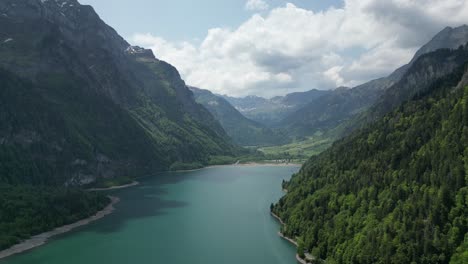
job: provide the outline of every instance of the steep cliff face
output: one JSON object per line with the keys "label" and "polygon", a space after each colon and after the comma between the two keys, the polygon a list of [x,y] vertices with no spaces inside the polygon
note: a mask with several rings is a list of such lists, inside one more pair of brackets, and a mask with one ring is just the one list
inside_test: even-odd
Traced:
{"label": "steep cliff face", "polygon": [[[3,91],[1,107],[9,111],[2,114],[4,121],[0,127],[0,137],[3,141],[0,151],[7,159],[2,159],[0,166],[3,170],[2,178],[7,178],[9,182],[17,182],[22,176],[32,178],[39,182],[52,182],[56,184],[82,184],[91,182],[101,177],[131,176],[169,168],[173,162],[206,162],[210,155],[230,155],[235,151],[222,127],[205,108],[195,102],[193,96],[174,67],[156,58],[151,51],[131,46],[110,27],[103,22],[90,6],[81,5],[75,0],[5,0],[0,2],[0,65],[2,80],[8,88]],[[24,138],[33,144],[23,144],[12,139]],[[30,167],[27,171],[18,165],[20,161]]]}

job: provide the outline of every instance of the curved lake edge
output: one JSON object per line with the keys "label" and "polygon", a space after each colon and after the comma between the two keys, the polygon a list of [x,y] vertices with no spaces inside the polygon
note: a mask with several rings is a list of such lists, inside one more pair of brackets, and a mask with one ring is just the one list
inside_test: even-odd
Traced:
{"label": "curved lake edge", "polygon": [[213,168],[226,167],[254,167],[263,166],[268,167],[272,166],[283,167],[299,167],[303,165],[304,164],[296,163],[265,163],[250,162],[246,163],[236,163],[230,164],[216,165],[212,165],[194,169],[181,170],[167,171],[165,172],[171,173],[184,172],[188,172],[199,171],[205,169]]}
{"label": "curved lake edge", "polygon": [[[282,233],[279,231],[278,230],[278,235],[285,240],[289,242],[295,246],[298,247],[298,243],[293,239],[286,236]],[[271,216],[277,220],[281,225],[285,225],[285,224],[281,218],[277,215],[272,212],[270,212]],[[304,264],[308,264],[311,262],[308,262],[300,257],[299,254],[296,254],[296,259],[299,263]]]}
{"label": "curved lake edge", "polygon": [[85,189],[88,191],[104,191],[117,190],[131,187],[136,186],[140,184],[138,181],[133,181],[133,182],[128,184],[115,186],[110,187],[106,188],[95,188]]}
{"label": "curved lake edge", "polygon": [[76,229],[76,228],[84,226],[101,219],[115,211],[114,205],[116,205],[120,200],[120,198],[112,196],[108,196],[111,201],[105,208],[99,211],[94,215],[84,219],[78,221],[74,223],[55,228],[51,231],[46,232],[36,235],[13,246],[7,249],[0,251],[0,260],[11,256],[17,254],[25,252],[41,246],[47,243],[50,238],[63,234],[64,234]]}
{"label": "curved lake edge", "polygon": [[[269,177],[273,175],[277,182],[280,183],[282,179],[288,179],[287,175],[289,176],[295,173],[296,169],[289,169],[289,167],[301,167],[296,164],[261,164],[237,164],[213,166],[217,168],[210,169],[206,167],[202,169],[207,169],[206,172],[201,174],[197,172],[193,174],[189,174],[185,175],[185,173],[180,174],[172,174],[174,171],[159,172],[154,174],[141,177],[137,177],[141,185],[157,186],[164,185],[169,182],[171,189],[179,190],[179,187],[189,183],[192,188],[199,186],[198,182],[202,182],[201,186],[203,186],[207,183],[219,185],[220,184],[228,186],[235,182],[237,183],[236,188],[240,187],[239,186],[239,180],[244,179],[256,179],[252,182],[251,180],[247,181],[240,181],[240,184],[244,184],[248,182],[250,187],[252,183],[259,184],[266,176],[264,175],[268,175],[268,180],[265,182],[271,183],[276,181],[271,181]],[[16,254],[4,260],[9,263],[10,259],[12,263],[21,264],[32,263],[29,261],[33,260],[37,262],[39,260],[44,261],[39,263],[45,263],[52,264],[44,260],[55,258],[55,253],[50,255],[51,247],[53,252],[54,248],[61,248],[63,243],[65,246],[69,240],[69,239],[80,238],[82,235],[80,230],[72,233],[80,233],[80,235],[73,235],[63,240],[61,236],[57,239],[51,239],[45,243],[44,247],[40,247],[40,248],[31,252],[25,252],[22,254]],[[114,218],[113,216],[107,217],[95,225],[102,225],[99,223],[105,223],[104,225],[108,226],[110,222],[111,223],[122,221],[122,219],[129,222],[128,215],[124,215],[126,211],[128,214],[128,207],[129,203],[127,197],[135,195],[141,193],[140,188],[125,188],[125,192],[120,192],[116,195],[120,197],[121,201],[113,214],[117,217],[117,221],[109,220]],[[282,240],[275,239],[277,236],[278,227],[274,220],[268,221],[270,224],[269,228],[271,228],[268,236],[271,241],[278,241],[274,243],[282,249],[286,249],[284,253],[290,252],[288,257],[284,258],[284,254],[282,261],[278,263],[297,263],[295,259],[295,250],[290,246],[286,243],[280,241]],[[212,177],[215,174],[219,174],[219,170],[224,170],[221,172],[230,172],[235,170],[234,177],[227,177],[228,181],[221,181]],[[142,187],[141,189],[143,192],[143,196],[147,199],[147,194],[152,194],[154,189],[154,193],[159,195],[163,194],[166,196],[168,193],[166,189],[163,190],[166,192],[160,193],[160,189],[146,188]],[[163,208],[178,208],[177,204],[174,207],[170,203],[173,201],[168,197],[165,201],[163,198],[162,202]],[[272,201],[277,201],[281,196],[281,192],[275,191],[270,193],[273,195],[267,197],[271,197],[265,199]],[[268,254],[270,262],[273,263],[277,263],[278,256],[275,251],[279,248],[274,247],[275,254]],[[111,234],[109,230],[99,230],[104,232],[98,236],[100,236],[104,233],[106,237],[112,234],[119,234],[113,229]],[[279,184],[270,184],[267,190],[278,189]],[[144,215],[144,219],[150,216],[157,216],[157,218],[162,219],[159,212],[155,214]],[[201,179],[201,181],[185,181],[185,179],[191,179],[192,175],[196,179]],[[264,212],[267,219],[269,214],[269,210],[256,209]],[[270,202],[264,202],[263,209],[267,208]],[[130,218],[138,219],[142,217],[138,215],[138,211],[135,217],[131,216]],[[61,252],[67,252],[73,249],[67,248],[64,250],[62,247]],[[100,256],[101,253],[97,253],[92,259],[100,259],[96,256]],[[161,176],[163,180],[153,179],[151,178],[158,178],[159,174],[163,174]],[[250,172],[260,177],[249,177]],[[81,259],[91,259],[89,255],[85,257],[81,257]],[[253,195],[253,197],[264,199],[263,195],[261,197]],[[262,261],[258,262],[258,257],[253,263],[262,263]],[[185,201],[186,196],[182,195],[182,200],[180,201]],[[152,256],[152,254],[142,254],[142,256]],[[62,258],[66,259],[68,257],[65,253]],[[262,183],[257,186],[265,186],[265,183]],[[176,197],[172,197],[172,199],[181,198],[177,195]],[[269,251],[273,248],[269,246],[267,250]],[[131,213],[135,213],[133,209],[131,209]],[[255,237],[263,237],[257,234]],[[79,262],[72,262],[75,263],[86,263],[84,262]],[[49,254],[49,257],[45,257],[43,256]],[[3,259],[0,258],[0,262],[2,263]],[[97,251],[102,253],[102,249]],[[125,259],[122,255],[120,259]],[[169,205],[163,203],[169,202]],[[162,215],[166,215],[165,211],[161,216]],[[264,168],[270,167],[272,168],[264,169]],[[242,172],[240,176],[238,172]],[[262,228],[258,228],[255,230],[259,230]],[[263,243],[258,243],[256,244],[260,245]],[[157,258],[158,258],[162,255],[158,255]],[[264,173],[265,170],[269,172]],[[168,181],[167,179],[174,179]],[[161,244],[168,244],[165,242]],[[95,252],[89,251],[93,254]],[[233,179],[237,179],[234,182]],[[221,194],[225,194],[223,191]],[[256,191],[251,193],[257,193]],[[194,201],[191,198],[190,201]],[[164,253],[162,258],[164,259]],[[56,262],[59,264],[62,262]],[[118,262],[121,263],[126,263],[124,262]],[[197,183],[195,185],[192,183]],[[196,190],[198,188],[193,188]],[[134,208],[133,206],[129,208]],[[186,190],[183,192],[186,193]],[[123,213],[122,215],[121,209]],[[263,258],[263,254],[261,257]],[[271,166],[276,165],[278,166]],[[261,168],[254,168],[259,167]],[[182,206],[185,207],[186,205]],[[231,212],[232,210],[228,211]]]}

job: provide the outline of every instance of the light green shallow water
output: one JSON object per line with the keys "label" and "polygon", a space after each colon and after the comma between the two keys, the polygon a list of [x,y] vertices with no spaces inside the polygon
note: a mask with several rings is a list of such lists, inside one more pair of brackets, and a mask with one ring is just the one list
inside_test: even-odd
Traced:
{"label": "light green shallow water", "polygon": [[202,263],[241,264],[295,264],[295,248],[287,242],[278,237],[279,224],[269,215],[269,205],[282,197],[281,180],[290,178],[291,174],[297,171],[299,167],[239,166],[226,166],[181,173],[170,173],[143,180],[139,186],[111,193],[121,198],[115,212],[107,217],[71,233],[55,238],[46,245],[25,253],[2,260],[0,264],[102,264],[106,263],[119,264],[149,264],[153,263],[170,264]]}

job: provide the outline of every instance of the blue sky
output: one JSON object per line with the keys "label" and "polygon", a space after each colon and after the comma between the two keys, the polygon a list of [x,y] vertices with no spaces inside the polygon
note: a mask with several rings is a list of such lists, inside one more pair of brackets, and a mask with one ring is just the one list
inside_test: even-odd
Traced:
{"label": "blue sky", "polygon": [[176,67],[187,84],[216,92],[233,96],[255,95],[269,97],[314,89],[332,89],[342,86],[353,87],[373,79],[383,77],[410,61],[415,52],[446,26],[456,27],[468,23],[468,1],[458,0],[291,0],[189,0],[79,0],[83,4],[91,4],[104,20],[115,29],[132,44],[152,49],[156,57],[170,63]]}
{"label": "blue sky", "polygon": [[[245,7],[246,2],[242,0],[131,0],[114,0],[110,1],[98,0],[79,0],[83,4],[91,4],[103,19],[125,37],[129,37],[136,32],[147,32],[164,38],[171,41],[179,41],[200,39],[204,38],[207,33],[208,29],[216,27],[236,27],[249,18],[255,11],[246,10]],[[266,2],[272,7],[283,6],[288,2],[294,3],[296,6],[311,10],[318,11],[326,9],[332,6],[339,7],[343,5],[343,0],[293,0],[289,1],[277,0],[271,0]]]}

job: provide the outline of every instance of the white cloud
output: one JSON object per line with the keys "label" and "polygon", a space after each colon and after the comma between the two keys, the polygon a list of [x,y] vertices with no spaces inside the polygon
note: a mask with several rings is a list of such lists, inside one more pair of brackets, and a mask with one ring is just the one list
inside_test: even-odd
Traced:
{"label": "white cloud", "polygon": [[254,11],[263,11],[268,9],[269,7],[269,5],[263,0],[248,0],[245,5],[245,7],[247,10]]}
{"label": "white cloud", "polygon": [[236,29],[220,28],[209,29],[206,38],[199,44],[187,42],[173,43],[149,34],[135,34],[132,39],[133,43],[152,48],[157,57],[167,61],[177,67],[188,84],[208,89],[218,93],[239,96],[254,94],[266,96],[272,96],[289,92],[313,89],[330,89],[341,85],[352,86],[386,75],[398,67],[409,61],[417,48],[446,26],[457,26],[468,22],[468,0],[389,0],[384,2],[379,0],[345,0],[344,8],[333,8],[320,12],[315,12],[299,8],[292,4],[272,9],[263,16],[255,14]]}

